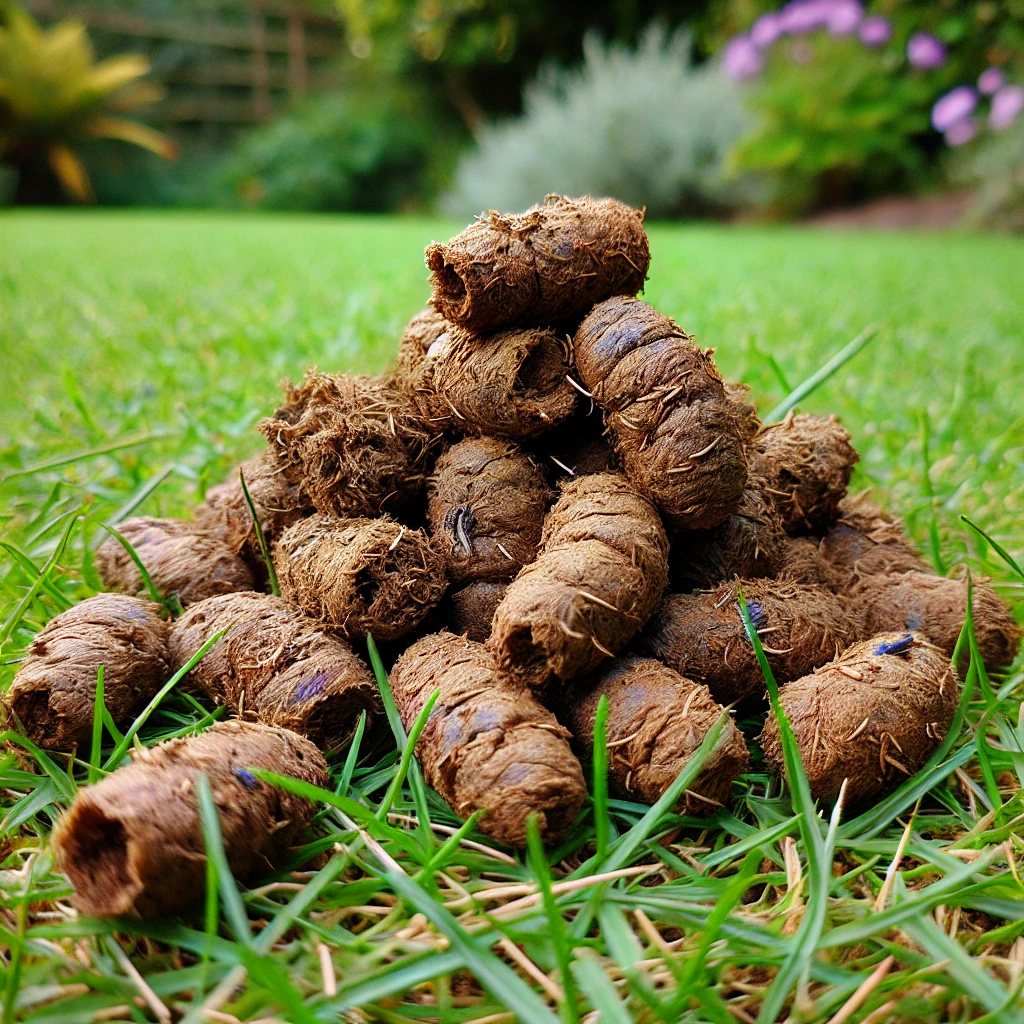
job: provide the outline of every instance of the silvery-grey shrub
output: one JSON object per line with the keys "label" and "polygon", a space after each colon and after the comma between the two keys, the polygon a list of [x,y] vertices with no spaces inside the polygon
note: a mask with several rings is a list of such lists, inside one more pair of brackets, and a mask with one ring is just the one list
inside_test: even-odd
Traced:
{"label": "silvery-grey shrub", "polygon": [[635,206],[645,205],[652,216],[701,213],[729,207],[747,198],[748,183],[729,179],[725,168],[727,153],[749,126],[739,87],[721,73],[717,62],[695,67],[690,36],[684,32],[669,34],[658,24],[647,28],[635,49],[606,43],[593,33],[585,39],[583,64],[571,71],[547,67],[525,91],[523,116],[483,128],[476,148],[461,159],[452,190],[441,200],[444,211],[466,217],[486,209],[521,210],[551,193],[614,196]]}

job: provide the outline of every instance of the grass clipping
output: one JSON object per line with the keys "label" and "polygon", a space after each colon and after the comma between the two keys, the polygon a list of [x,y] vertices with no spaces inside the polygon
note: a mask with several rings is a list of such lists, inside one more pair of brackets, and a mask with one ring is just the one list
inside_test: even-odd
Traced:
{"label": "grass clipping", "polygon": [[201,901],[206,887],[206,851],[198,810],[196,784],[200,771],[208,776],[229,866],[235,878],[248,883],[269,873],[308,826],[315,809],[309,802],[256,778],[249,769],[256,768],[290,776],[321,787],[327,784],[327,766],[317,746],[288,730],[237,721],[213,724],[205,733],[133,751],[133,761],[95,785],[81,789],[67,814],[59,822],[52,839],[57,862],[75,888],[74,904],[81,914],[95,918],[135,914],[147,919],[172,916]]}
{"label": "grass clipping", "polygon": [[378,691],[368,668],[344,641],[327,633],[322,625],[307,617],[287,600],[264,594],[246,593],[211,599],[190,607],[172,628],[169,644],[171,660],[176,669],[184,666],[209,637],[226,628],[228,632],[189,673],[189,681],[218,704],[224,704],[237,716],[293,730],[308,737],[320,747],[331,751],[349,741],[360,713],[365,710],[372,716],[379,708]]}
{"label": "grass clipping", "polygon": [[730,399],[710,353],[701,350],[675,322],[640,300],[617,296],[597,305],[579,326],[574,339],[575,364],[583,383],[603,413],[623,469],[637,489],[657,505],[670,525],[680,530],[701,530],[717,526],[737,509],[747,478],[746,454],[748,425],[742,407]]}
{"label": "grass clipping", "polygon": [[[622,657],[593,677],[569,688],[561,703],[563,720],[568,724],[582,753],[591,757],[598,705],[602,696],[608,697],[607,738],[610,791],[621,798],[653,804],[666,792],[724,710],[704,685],[692,682],[653,658]],[[681,807],[689,814],[708,815],[726,803],[734,783],[749,766],[749,753],[740,730],[730,720],[721,739],[682,798]]]}
{"label": "grass clipping", "polygon": [[116,726],[122,727],[134,719],[170,675],[167,646],[168,625],[161,617],[160,605],[136,597],[114,594],[100,594],[84,600],[53,618],[34,638],[5,698],[8,727],[20,722],[22,732],[40,747],[64,751],[90,747],[99,667],[104,669],[104,703]]}
{"label": "grass clipping", "polygon": [[643,227],[643,213],[615,200],[554,196],[521,214],[486,213],[446,244],[432,243],[426,250],[426,263],[431,272],[432,304],[448,320],[479,333],[513,326],[574,321],[583,316],[595,303],[614,295],[635,294],[643,287],[650,261],[649,243]]}
{"label": "grass clipping", "polygon": [[485,811],[479,825],[485,833],[510,846],[526,846],[526,820],[536,813],[541,835],[547,842],[558,838],[573,821],[586,795],[582,771],[569,745],[570,735],[530,691],[503,672],[491,652],[481,645],[446,632],[422,638],[401,654],[390,675],[390,684],[405,727],[410,730],[435,688],[441,691],[417,744],[416,753],[426,780],[463,819],[476,811]]}
{"label": "grass clipping", "polygon": [[667,583],[668,540],[656,511],[621,474],[607,473],[581,477],[563,486],[561,496],[545,519],[539,557],[519,573],[495,611],[489,645],[505,671],[531,686],[540,687],[557,680],[567,680],[593,669],[604,659],[620,653],[655,610]]}

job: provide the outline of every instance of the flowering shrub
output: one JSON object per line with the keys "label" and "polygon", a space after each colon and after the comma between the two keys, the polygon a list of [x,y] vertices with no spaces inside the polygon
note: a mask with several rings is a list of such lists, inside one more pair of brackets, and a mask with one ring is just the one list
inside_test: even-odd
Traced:
{"label": "flowering shrub", "polygon": [[936,88],[932,76],[944,59],[944,49],[939,39],[920,32],[901,47],[888,19],[866,15],[857,0],[794,0],[779,11],[763,14],[746,33],[732,39],[723,53],[722,66],[728,75],[748,83],[748,104],[758,116],[757,128],[737,146],[732,158],[736,169],[769,172],[776,184],[773,202],[781,211],[792,213],[900,188],[927,175],[928,162],[918,140],[929,131],[928,109]]}
{"label": "flowering shrub", "polygon": [[[983,126],[978,110],[988,103],[987,126],[997,130],[1009,127],[1024,108],[1024,88],[1008,82],[1006,72],[999,66],[988,66],[974,84],[956,84],[965,68],[980,57],[974,36],[965,32],[972,19],[994,18],[979,5],[962,4],[962,16],[936,21],[934,14],[898,0],[881,0],[884,7],[901,18],[866,13],[858,0],[792,0],[779,10],[762,13],[745,33],[732,37],[722,52],[722,66],[727,74],[747,85],[749,106],[760,115],[757,129],[740,143],[733,155],[736,168],[772,173],[777,187],[773,199],[784,211],[792,212],[928,182],[935,172],[938,132],[949,146],[961,146],[972,140]],[[1019,51],[1012,44],[1024,27],[1006,17],[989,30],[987,53],[1006,63]]]}

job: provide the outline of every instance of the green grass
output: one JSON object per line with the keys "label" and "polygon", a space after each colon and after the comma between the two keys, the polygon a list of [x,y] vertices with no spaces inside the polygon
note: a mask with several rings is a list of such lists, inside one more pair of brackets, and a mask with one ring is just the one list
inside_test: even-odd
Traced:
{"label": "green grass", "polygon": [[[1018,717],[1024,671],[1016,670],[989,680],[975,668],[968,675],[961,730],[926,770],[891,797],[830,822],[765,779],[759,760],[737,788],[731,808],[704,822],[594,794],[611,815],[597,829],[591,805],[560,848],[510,855],[458,820],[422,783],[416,764],[400,752],[405,733],[381,721],[336,756],[316,826],[316,850],[336,850],[321,869],[281,874],[280,885],[241,891],[226,873],[207,807],[209,873],[222,904],[176,922],[78,920],[68,909],[69,886],[53,869],[44,839],[78,786],[109,769],[132,742],[107,732],[92,757],[0,754],[0,940],[2,1021],[156,1020],[155,999],[186,1020],[444,1020],[564,1020],[751,1021],[828,1022],[870,976],[874,982],[848,1021],[1018,1021],[1024,1011],[1024,887],[1019,879],[1024,830],[1024,729]],[[98,586],[89,553],[127,513],[182,514],[261,442],[252,425],[276,403],[278,382],[315,364],[326,370],[378,370],[389,361],[404,322],[428,297],[421,248],[457,227],[439,221],[271,218],[53,212],[0,215],[0,640],[0,689],[32,635],[50,617]],[[1024,250],[1013,240],[964,236],[836,235],[807,231],[653,226],[653,271],[646,297],[714,349],[725,376],[751,383],[760,408],[767,412],[867,325],[878,326],[876,338],[799,406],[841,415],[862,454],[856,485],[873,485],[943,572],[960,563],[994,576],[1001,593],[1024,615],[1024,581],[958,517],[965,514],[1020,563],[1024,560]],[[210,717],[173,687],[137,733],[145,744],[207,724]],[[787,876],[786,850],[795,841],[802,883]],[[125,954],[152,989],[148,1001],[126,966]],[[886,885],[885,909],[871,907]]]}

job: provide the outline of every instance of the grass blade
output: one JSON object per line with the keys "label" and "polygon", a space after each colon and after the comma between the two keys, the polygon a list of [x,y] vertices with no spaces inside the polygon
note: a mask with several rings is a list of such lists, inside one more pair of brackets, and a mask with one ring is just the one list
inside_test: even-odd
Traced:
{"label": "grass blade", "polygon": [[400,762],[397,770],[376,813],[377,820],[385,820],[388,813],[403,784],[412,761],[416,744],[426,724],[434,705],[440,694],[440,689],[435,689],[431,694],[420,713],[405,743]]}
{"label": "grass blade", "polygon": [[831,358],[817,371],[799,385],[778,405],[763,418],[763,422],[771,423],[781,420],[801,401],[815,390],[855,356],[877,335],[878,329],[874,326],[868,326]]}
{"label": "grass blade", "polygon": [[87,459],[173,436],[176,432],[168,431],[146,434],[138,437],[115,442],[81,451],[68,456],[62,456],[6,473],[0,478],[0,484],[10,480],[48,470],[58,468]]}
{"label": "grass blade", "polygon": [[448,940],[452,951],[457,954],[483,987],[489,991],[522,1024],[556,1024],[558,1018],[551,1012],[540,998],[516,973],[467,932],[447,910],[406,875],[385,868],[383,875],[398,895],[433,924],[436,930]]}
{"label": "grass blade", "polygon": [[97,672],[97,678],[94,709],[88,777],[89,784],[96,782],[99,777],[99,771],[101,756],[103,713],[105,709],[104,696],[104,666],[100,665]]}
{"label": "grass blade", "polygon": [[[63,555],[76,523],[80,522],[77,515],[70,515],[57,545],[38,575],[0,630],[0,652],[16,630],[38,592],[47,580],[50,573]],[[75,509],[76,514],[81,509]]]}
{"label": "grass blade", "polygon": [[175,469],[176,465],[170,465],[147,480],[120,506],[100,525],[114,526],[130,515],[159,488]]}
{"label": "grass blade", "polygon": [[277,575],[256,509],[245,479],[243,470],[240,466],[238,473],[244,499],[251,515],[257,539],[258,546],[267,568],[269,581],[273,596],[280,596],[280,589]]}
{"label": "grass blade", "polygon": [[104,765],[105,770],[110,771],[117,767],[130,746],[134,737],[166,696],[180,681],[205,655],[211,647],[227,633],[229,629],[224,629],[211,636],[182,668],[178,670],[153,698],[128,729],[110,757]]}
{"label": "grass blade", "polygon": [[[404,750],[408,739],[389,684],[386,671],[372,635],[368,634],[366,639],[369,656],[385,711],[399,750]],[[434,838],[430,826],[430,818],[425,785],[418,763],[414,760],[408,766],[408,779],[419,822],[424,849],[431,849],[434,844]]]}
{"label": "grass blade", "polygon": [[217,884],[226,917],[238,942],[245,946],[250,946],[252,941],[251,929],[245,906],[232,874],[223,845],[219,814],[216,807],[207,774],[199,772],[196,788],[200,821],[202,826],[208,862],[213,864]]}
{"label": "grass blade", "polygon": [[152,600],[165,607],[165,600],[153,582],[148,571],[134,547],[121,533],[105,523],[100,523],[101,528],[116,539],[120,543],[135,565]]}
{"label": "grass blade", "polygon": [[530,814],[527,821],[528,861],[535,881],[541,894],[543,908],[547,918],[548,933],[554,948],[564,995],[563,1007],[566,1019],[571,1024],[579,1024],[578,998],[571,969],[573,951],[564,921],[551,889],[552,881],[548,863],[535,814]]}
{"label": "grass blade", "polygon": [[966,515],[962,515],[958,518],[962,521],[989,544],[1003,560],[1014,573],[1024,580],[1024,571],[1012,556],[997,542],[985,531],[978,526],[970,519]]}
{"label": "grass blade", "polygon": [[609,706],[607,694],[600,697],[596,713],[594,731],[594,743],[592,763],[593,775],[593,807],[596,842],[595,855],[599,862],[605,858],[610,840],[611,823],[608,806],[608,777],[607,722]]}

